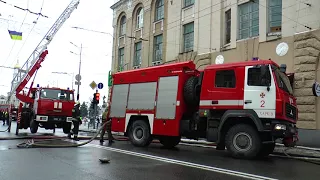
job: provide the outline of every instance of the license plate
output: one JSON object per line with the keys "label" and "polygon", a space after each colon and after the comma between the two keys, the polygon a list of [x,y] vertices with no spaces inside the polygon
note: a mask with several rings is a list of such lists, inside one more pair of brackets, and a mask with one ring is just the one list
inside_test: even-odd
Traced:
{"label": "license plate", "polygon": [[59,118],[54,118],[54,120],[59,120]]}

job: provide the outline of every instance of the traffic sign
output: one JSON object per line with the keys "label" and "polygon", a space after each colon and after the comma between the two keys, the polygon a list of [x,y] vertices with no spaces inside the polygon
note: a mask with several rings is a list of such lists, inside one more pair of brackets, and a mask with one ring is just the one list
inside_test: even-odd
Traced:
{"label": "traffic sign", "polygon": [[81,81],[82,78],[80,74],[77,74],[75,77],[75,78],[77,81]]}
{"label": "traffic sign", "polygon": [[93,81],[90,83],[90,87],[93,89],[95,89],[97,87],[97,83],[96,85],[95,81]]}
{"label": "traffic sign", "polygon": [[75,85],[81,85],[81,82],[79,81],[75,81]]}
{"label": "traffic sign", "polygon": [[99,89],[103,89],[103,83],[99,83],[98,86]]}

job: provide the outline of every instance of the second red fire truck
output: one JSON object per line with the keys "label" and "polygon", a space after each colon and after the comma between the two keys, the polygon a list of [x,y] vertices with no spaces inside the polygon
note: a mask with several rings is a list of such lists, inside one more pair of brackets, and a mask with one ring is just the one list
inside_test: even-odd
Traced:
{"label": "second red fire truck", "polygon": [[142,147],[149,145],[154,138],[159,139],[162,144],[167,147],[173,147],[180,143],[181,137],[192,139],[204,138],[211,142],[216,142],[218,151],[227,148],[233,157],[251,158],[268,155],[275,149],[275,140],[281,139],[285,146],[294,146],[297,139],[297,131],[296,124],[298,113],[296,102],[290,82],[284,71],[274,62],[270,60],[260,60],[225,64],[209,65],[203,70],[197,70],[195,64],[191,61],[145,68],[115,73],[113,77],[113,81],[108,118],[112,118],[112,131],[123,132],[128,136],[133,145]]}

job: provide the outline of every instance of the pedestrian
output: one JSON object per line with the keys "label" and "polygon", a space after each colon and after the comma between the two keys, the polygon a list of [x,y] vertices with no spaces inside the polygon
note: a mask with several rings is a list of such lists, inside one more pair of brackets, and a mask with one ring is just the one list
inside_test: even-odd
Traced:
{"label": "pedestrian", "polygon": [[2,111],[0,111],[0,118],[3,122],[3,127],[5,125],[5,121],[4,112]]}
{"label": "pedestrian", "polygon": [[69,137],[71,140],[71,136],[74,135],[74,140],[76,141],[80,140],[78,138],[78,133],[80,124],[82,124],[81,120],[80,111],[80,103],[78,100],[74,106],[73,110],[72,111],[72,115],[73,119],[72,124],[73,122],[73,128],[68,135],[68,139]]}
{"label": "pedestrian", "polygon": [[8,126],[9,124],[9,114],[6,110],[5,115],[5,119]]}
{"label": "pedestrian", "polygon": [[104,141],[104,136],[106,130],[108,134],[108,138],[109,144],[110,145],[114,142],[114,138],[111,131],[111,127],[112,123],[111,119],[107,119],[107,111],[109,110],[107,110],[103,113],[102,118],[103,124],[106,123],[106,124],[103,128],[100,135],[100,143],[102,144]]}

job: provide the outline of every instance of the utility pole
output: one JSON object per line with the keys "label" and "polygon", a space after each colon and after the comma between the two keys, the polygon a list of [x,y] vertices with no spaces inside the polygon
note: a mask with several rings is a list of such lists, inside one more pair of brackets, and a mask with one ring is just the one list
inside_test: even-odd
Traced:
{"label": "utility pole", "polygon": [[73,92],[74,89],[74,77],[75,79],[74,75],[74,71],[72,74],[72,88],[71,86]]}
{"label": "utility pole", "polygon": [[[79,61],[79,65],[78,74],[74,77],[76,78],[76,82],[75,82],[77,86],[77,100],[78,102],[80,98],[79,97],[80,95],[79,90],[80,92],[81,78],[81,67],[82,55],[82,51],[83,47],[81,42],[80,53],[80,54],[75,53],[71,51],[70,52],[76,55],[79,55],[80,57]],[[80,48],[72,42],[69,42],[73,45],[78,48]]]}
{"label": "utility pole", "polygon": [[94,121],[93,125],[93,129],[95,129],[96,122],[97,118],[97,104],[94,104],[94,119],[93,123]]}
{"label": "utility pole", "polygon": [[[80,53],[79,68],[79,76],[81,76],[81,64],[82,50],[82,44],[81,42]],[[80,87],[80,83],[78,83],[77,88],[77,101],[79,101],[79,93],[80,95],[79,91]]]}

